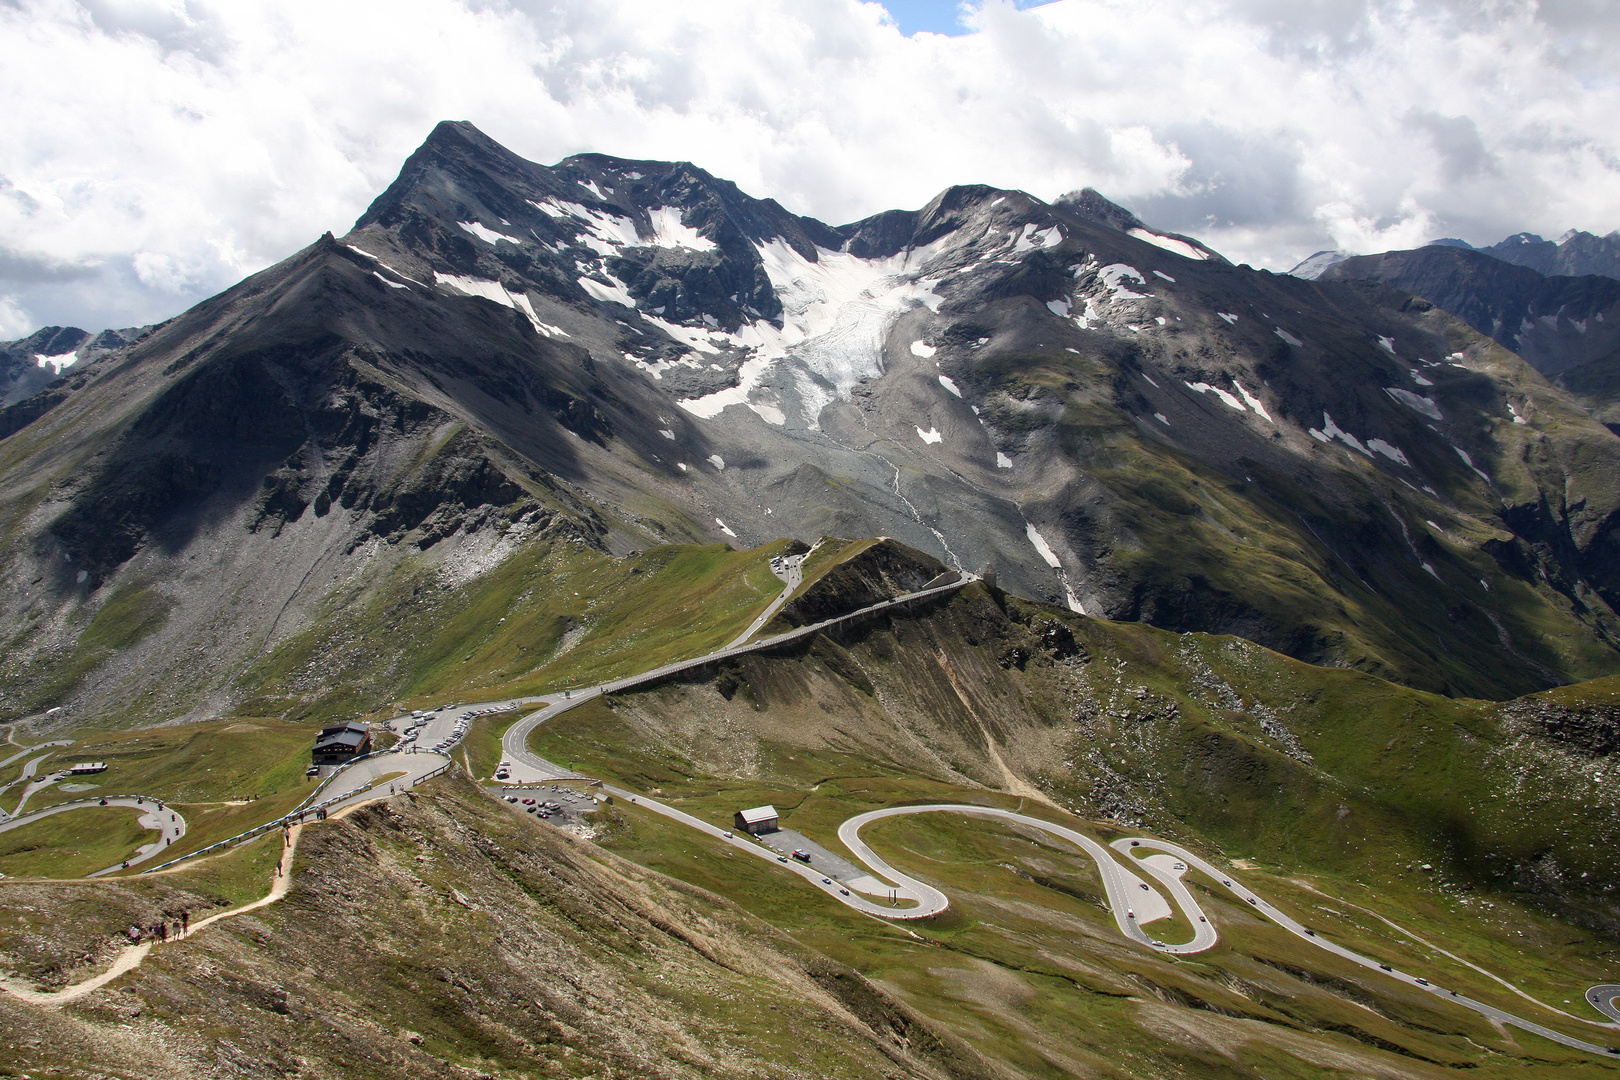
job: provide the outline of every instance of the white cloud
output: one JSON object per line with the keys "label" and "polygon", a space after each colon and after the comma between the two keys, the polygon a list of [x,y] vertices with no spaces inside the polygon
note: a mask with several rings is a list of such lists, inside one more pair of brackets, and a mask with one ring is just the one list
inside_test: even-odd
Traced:
{"label": "white cloud", "polygon": [[846,0],[337,0],[13,0],[0,6],[0,99],[9,135],[0,145],[0,293],[8,312],[85,325],[131,324],[161,317],[353,221],[439,119],[469,119],[520,154],[548,163],[580,150],[693,161],[755,194],[838,224],[890,207],[917,207],[949,183],[988,182],[1049,197],[1088,183],[1131,205],[1158,227],[1198,235],[1236,259],[1280,268],[1322,246],[1372,250],[1453,234],[1482,243],[1525,228],[1555,235],[1572,226],[1604,231],[1620,226],[1620,140],[1611,123],[1620,95],[1613,67],[1620,29],[1595,0],[1342,0],[1308,5],[1277,0],[1063,0],[1021,12],[1005,0],[968,6],[964,36],[902,35],[878,4]]}

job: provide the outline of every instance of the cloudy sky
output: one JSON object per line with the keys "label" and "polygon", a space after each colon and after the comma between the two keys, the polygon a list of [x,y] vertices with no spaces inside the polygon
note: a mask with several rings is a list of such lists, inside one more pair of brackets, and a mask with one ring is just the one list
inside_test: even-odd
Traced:
{"label": "cloudy sky", "polygon": [[94,328],[160,320],[331,231],[342,234],[439,119],[467,119],[522,155],[548,164],[577,151],[689,160],[791,208],[838,224],[890,207],[917,207],[949,183],[986,182],[1050,197],[1090,184],[1160,227],[1198,235],[1235,260],[1282,270],[1319,248],[1377,251],[1451,235],[1486,244],[1523,229],[1556,236],[1572,226],[1605,233],[1620,226],[1620,17],[1612,0],[1072,0],[1036,5],[1024,0],[544,0],[0,0],[0,110],[0,339],[56,322]]}

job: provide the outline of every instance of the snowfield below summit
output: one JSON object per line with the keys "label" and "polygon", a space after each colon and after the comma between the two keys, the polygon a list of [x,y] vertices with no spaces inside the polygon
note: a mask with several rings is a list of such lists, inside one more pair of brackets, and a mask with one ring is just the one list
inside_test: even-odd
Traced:
{"label": "snowfield below summit", "polygon": [[[920,269],[954,239],[948,237],[929,246],[905,251],[888,258],[867,260],[848,253],[818,249],[813,262],[779,238],[757,246],[766,273],[782,305],[782,328],[762,319],[741,328],[729,341],[754,355],[741,367],[737,386],[677,403],[693,415],[710,419],[732,404],[755,406],[751,399],[769,370],[787,362],[802,423],[811,430],[819,430],[819,416],[825,405],[848,397],[857,383],[883,374],[882,341],[894,319],[907,310],[921,305],[936,313],[943,299],[931,288],[938,280],[923,277]],[[780,403],[761,403],[781,413]]]}

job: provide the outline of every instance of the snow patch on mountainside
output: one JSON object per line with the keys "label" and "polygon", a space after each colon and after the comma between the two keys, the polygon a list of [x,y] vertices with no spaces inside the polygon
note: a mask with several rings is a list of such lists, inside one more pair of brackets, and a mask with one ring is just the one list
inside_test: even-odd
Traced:
{"label": "snow patch on mountainside", "polygon": [[1443,415],[1437,404],[1433,400],[1400,388],[1385,387],[1385,392],[1397,401],[1434,420],[1444,420]]}
{"label": "snow patch on mountainside", "polygon": [[695,228],[686,225],[682,220],[681,209],[674,207],[664,207],[649,210],[648,214],[654,231],[651,246],[702,251],[714,250],[716,246],[714,242],[700,235]]}
{"label": "snow patch on mountainside", "polygon": [[566,332],[555,326],[542,322],[538,317],[527,295],[510,293],[499,282],[463,276],[449,275],[435,271],[435,284],[449,287],[465,295],[482,297],[518,311],[525,315],[538,332],[548,337],[567,337]]}
{"label": "snow patch on mountainside", "polygon": [[1126,264],[1117,263],[1105,266],[1098,272],[1098,276],[1115,300],[1141,300],[1150,298],[1145,294],[1133,291],[1122,282],[1133,281],[1137,284],[1145,286],[1145,279],[1141,272]]}
{"label": "snow patch on mountainside", "polygon": [[958,398],[962,398],[962,393],[952,379],[945,375],[941,375],[937,377],[941,386]]}
{"label": "snow patch on mountainside", "polygon": [[609,278],[611,284],[605,284],[588,277],[581,277],[576,280],[586,292],[599,301],[613,303],[632,308],[637,307],[636,303],[629,293],[627,285],[610,275],[603,275]]}
{"label": "snow patch on mountainside", "polygon": [[1237,411],[1242,412],[1247,411],[1243,401],[1229,392],[1205,382],[1194,383],[1190,382],[1185,382],[1186,387],[1198,393],[1203,394],[1214,392],[1224,404]]}
{"label": "snow patch on mountainside", "polygon": [[456,221],[457,226],[484,242],[494,245],[501,241],[515,244],[519,242],[510,237],[490,229],[477,222]]}
{"label": "snow patch on mountainside", "polygon": [[1013,254],[1020,254],[1060,244],[1063,238],[1061,231],[1056,225],[1040,230],[1035,223],[1024,224],[1022,231],[1015,239]]}
{"label": "snow patch on mountainside", "polygon": [[937,348],[928,345],[920,340],[911,342],[910,350],[913,355],[926,359],[931,358],[936,354]]}
{"label": "snow patch on mountainside", "polygon": [[1470,455],[1460,448],[1454,445],[1452,447],[1465,463],[1468,467],[1488,483],[1490,483],[1490,477],[1476,466],[1473,462]]}
{"label": "snow patch on mountainside", "polygon": [[653,233],[651,237],[642,237],[631,219],[592,209],[579,204],[548,197],[539,201],[530,200],[531,205],[554,218],[570,218],[584,226],[586,234],[578,241],[600,255],[612,254],[620,247],[659,247],[700,251],[713,250],[716,245],[683,222],[680,209],[673,207],[653,208],[648,213]]}
{"label": "snow patch on mountainside", "polygon": [[919,305],[937,313],[943,298],[932,290],[938,279],[923,278],[921,268],[956,239],[948,236],[926,247],[909,250],[884,259],[864,259],[848,253],[817,249],[815,261],[807,258],[779,238],[757,246],[762,264],[783,307],[781,328],[761,319],[730,335],[731,342],[754,353],[739,371],[738,386],[678,403],[690,413],[710,419],[731,404],[747,404],[767,371],[781,362],[791,364],[794,387],[807,427],[818,431],[820,411],[835,400],[846,400],[857,383],[883,374],[882,343],[895,317]]}
{"label": "snow patch on mountainside", "polygon": [[1134,228],[1128,231],[1128,235],[1181,256],[1197,260],[1207,260],[1210,256],[1194,246],[1183,241],[1155,233],[1143,228]]}
{"label": "snow patch on mountainside", "polygon": [[540,201],[529,200],[531,205],[554,218],[571,218],[584,227],[586,234],[577,241],[600,255],[612,254],[619,247],[643,245],[633,223],[630,219],[593,210],[577,203],[565,202],[549,197]]}
{"label": "snow patch on mountainside", "polygon": [[59,376],[64,369],[73,365],[78,358],[76,352],[68,352],[61,354],[48,356],[44,354],[35,354],[35,365],[39,368],[51,368],[54,374]]}
{"label": "snow patch on mountainside", "polygon": [[404,280],[423,287],[427,287],[424,283],[400,272],[382,261],[377,255],[349,244],[348,247],[353,251],[375,262],[384,269]]}
{"label": "snow patch on mountainside", "polygon": [[1048,542],[1032,523],[1026,522],[1026,535],[1032,545],[1045,562],[1056,571],[1064,589],[1066,601],[1070,609],[1081,614],[1086,614],[1085,609],[1074,592],[1060,560]]}
{"label": "snow patch on mountainside", "polygon": [[1336,439],[1351,447],[1370,458],[1373,454],[1362,442],[1353,435],[1339,428],[1325,410],[1323,414],[1324,420],[1322,429],[1309,428],[1309,434],[1320,442],[1328,443]]}
{"label": "snow patch on mountainside", "polygon": [[942,443],[943,437],[936,427],[925,430],[919,426],[916,429],[918,435],[925,444],[935,444]]}
{"label": "snow patch on mountainside", "polygon": [[1400,450],[1384,440],[1375,438],[1368,440],[1367,445],[1369,449],[1386,457],[1404,466],[1410,467],[1410,463],[1405,454]]}
{"label": "snow patch on mountainside", "polygon": [[1061,568],[1061,562],[1047,541],[1033,524],[1026,523],[1026,535],[1035,549],[1051,568]]}
{"label": "snow patch on mountainside", "polygon": [[1247,390],[1241,383],[1234,378],[1233,382],[1241,396],[1251,409],[1269,421],[1275,422],[1261,401]]}

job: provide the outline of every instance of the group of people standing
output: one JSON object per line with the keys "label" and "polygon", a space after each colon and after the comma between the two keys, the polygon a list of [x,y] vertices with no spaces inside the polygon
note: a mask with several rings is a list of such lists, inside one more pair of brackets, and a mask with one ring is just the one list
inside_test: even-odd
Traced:
{"label": "group of people standing", "polygon": [[183,910],[178,917],[171,922],[163,919],[144,929],[136,924],[131,924],[126,933],[132,944],[137,944],[144,940],[168,941],[171,935],[178,940],[189,930],[189,910]]}

